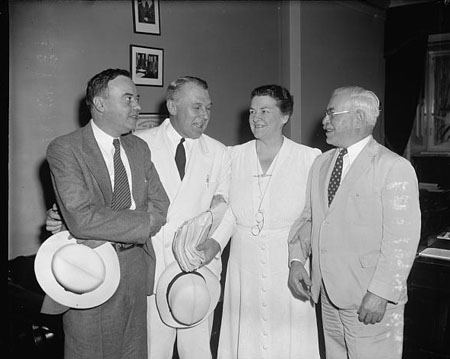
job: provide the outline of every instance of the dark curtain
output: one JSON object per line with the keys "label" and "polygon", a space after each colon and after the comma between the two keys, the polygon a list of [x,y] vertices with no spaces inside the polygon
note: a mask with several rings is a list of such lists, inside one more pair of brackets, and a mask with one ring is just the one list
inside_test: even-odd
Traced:
{"label": "dark curtain", "polygon": [[413,127],[417,105],[424,86],[425,67],[428,35],[450,32],[450,4],[445,5],[444,0],[430,3],[395,7],[388,9],[385,28],[385,48],[386,72],[384,113],[386,146],[398,154],[403,155]]}

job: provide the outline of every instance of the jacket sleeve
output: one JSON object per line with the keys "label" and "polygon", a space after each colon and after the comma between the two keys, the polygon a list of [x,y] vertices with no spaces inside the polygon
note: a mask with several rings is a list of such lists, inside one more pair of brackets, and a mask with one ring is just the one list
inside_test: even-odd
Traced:
{"label": "jacket sleeve", "polygon": [[400,158],[392,163],[388,171],[381,193],[383,226],[382,231],[381,251],[372,280],[368,288],[369,291],[394,303],[399,302],[406,291],[406,281],[415,257],[420,237],[421,218],[418,187],[416,175],[412,166],[404,158]]}
{"label": "jacket sleeve", "polygon": [[292,261],[299,261],[305,263],[310,254],[311,243],[312,223],[311,196],[311,187],[313,172],[313,168],[311,168],[309,172],[306,191],[304,208],[299,218],[295,221],[291,227],[288,238],[288,261],[289,267]]}
{"label": "jacket sleeve", "polygon": [[151,215],[148,211],[128,210],[114,211],[106,205],[101,191],[92,174],[83,159],[83,155],[69,141],[59,138],[49,145],[47,152],[47,158],[50,168],[56,198],[63,217],[68,229],[75,238],[84,239],[105,240],[115,242],[144,243],[149,238],[151,230]]}

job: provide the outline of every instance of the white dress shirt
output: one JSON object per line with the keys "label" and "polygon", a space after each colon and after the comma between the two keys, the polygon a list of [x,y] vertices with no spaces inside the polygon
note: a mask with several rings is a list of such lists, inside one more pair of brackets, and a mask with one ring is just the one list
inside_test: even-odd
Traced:
{"label": "white dress shirt", "polygon": [[[113,145],[113,141],[115,138],[106,133],[97,126],[93,120],[90,121],[93,131],[93,133],[101,152],[103,157],[109,174],[112,187],[114,190],[114,154],[115,150]],[[125,152],[121,144],[121,147],[120,155],[126,171],[131,195],[131,205],[130,209],[135,209],[136,205],[133,198],[132,183],[131,171],[128,159]]]}

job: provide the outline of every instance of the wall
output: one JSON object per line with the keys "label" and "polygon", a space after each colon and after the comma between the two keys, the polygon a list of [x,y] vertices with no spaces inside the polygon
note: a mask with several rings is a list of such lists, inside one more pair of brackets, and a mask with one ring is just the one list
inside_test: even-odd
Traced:
{"label": "wall", "polygon": [[49,236],[43,228],[46,210],[54,202],[45,155],[47,146],[53,138],[76,129],[89,118],[83,105],[84,90],[89,77],[107,67],[129,68],[129,45],[133,44],[164,49],[164,87],[137,87],[141,96],[142,112],[159,112],[168,82],[179,76],[190,74],[204,78],[209,82],[213,106],[213,118],[206,132],[229,145],[237,144],[249,138],[246,116],[251,89],[258,85],[280,81],[280,25],[279,3],[274,1],[254,2],[240,1],[160,1],[161,35],[135,34],[133,29],[131,0],[50,1],[16,0],[9,2],[10,32],[10,96],[9,119],[10,140],[9,155],[10,166],[9,217],[9,258],[36,253],[41,241]]}
{"label": "wall", "polygon": [[[161,36],[133,33],[132,9],[130,0],[39,0],[17,0],[9,2],[10,28],[10,83],[9,128],[10,132],[9,165],[9,258],[36,253],[41,241],[50,235],[44,230],[45,212],[54,201],[45,156],[47,145],[53,138],[74,130],[88,119],[83,100],[86,83],[92,75],[108,67],[129,68],[129,44],[164,48],[164,87],[137,87],[141,97],[142,112],[159,112],[164,99],[165,89],[169,81],[183,75],[190,74],[205,78],[209,82],[213,106],[213,117],[206,132],[230,146],[251,138],[246,121],[250,90],[262,84],[279,83],[291,89],[295,99],[294,115],[285,133],[296,141],[323,149],[327,149],[320,123],[332,89],[345,84],[359,84],[375,91],[382,101],[384,84],[383,33],[384,19],[369,8],[342,1],[161,1]],[[381,125],[375,137],[381,138]]]}
{"label": "wall", "polygon": [[[383,104],[384,92],[384,59],[383,55],[384,33],[384,18],[382,13],[374,8],[353,2],[335,1],[302,1],[300,11],[301,43],[301,101],[300,108],[296,105],[301,115],[301,123],[292,123],[292,138],[303,143],[326,150],[330,148],[325,142],[325,138],[321,125],[321,121],[332,91],[337,87],[349,85],[358,85],[369,89],[375,92]],[[373,136],[383,142],[383,118],[382,112]]]}

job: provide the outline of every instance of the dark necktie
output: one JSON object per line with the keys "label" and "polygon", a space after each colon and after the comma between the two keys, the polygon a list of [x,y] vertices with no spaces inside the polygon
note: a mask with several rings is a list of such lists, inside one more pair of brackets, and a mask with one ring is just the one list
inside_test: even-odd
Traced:
{"label": "dark necktie", "polygon": [[115,150],[113,161],[114,159],[114,189],[112,199],[111,208],[117,211],[123,209],[129,209],[131,205],[131,197],[129,184],[126,171],[120,155],[120,141],[114,138],[113,143]]}
{"label": "dark necktie", "polygon": [[347,155],[347,149],[342,149],[339,154],[336,160],[336,162],[331,175],[329,184],[328,189],[328,203],[330,207],[330,205],[339,187],[341,179],[343,164],[343,158],[346,153]]}
{"label": "dark necktie", "polygon": [[177,146],[175,156],[175,160],[179,173],[181,179],[182,181],[185,174],[186,157],[185,150],[183,143],[186,139],[182,138]]}

